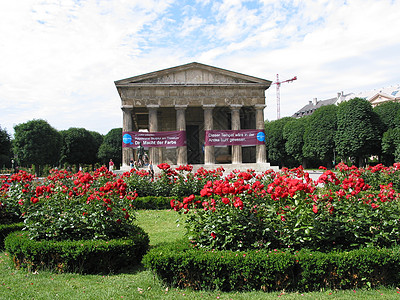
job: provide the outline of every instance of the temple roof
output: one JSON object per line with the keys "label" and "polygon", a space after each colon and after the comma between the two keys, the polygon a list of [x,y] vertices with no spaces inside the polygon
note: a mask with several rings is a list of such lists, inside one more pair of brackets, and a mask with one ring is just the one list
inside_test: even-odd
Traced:
{"label": "temple roof", "polygon": [[195,62],[161,70],[140,75],[116,81],[115,84],[117,87],[157,85],[252,85],[250,86],[259,85],[264,86],[266,90],[271,85],[271,81],[231,71],[203,64]]}

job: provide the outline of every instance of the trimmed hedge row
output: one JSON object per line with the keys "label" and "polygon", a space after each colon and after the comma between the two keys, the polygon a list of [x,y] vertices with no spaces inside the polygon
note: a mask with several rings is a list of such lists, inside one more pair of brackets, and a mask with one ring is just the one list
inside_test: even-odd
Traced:
{"label": "trimmed hedge row", "polygon": [[246,252],[220,251],[207,251],[200,249],[193,249],[184,240],[179,244],[165,244],[149,251],[143,258],[144,265],[158,275],[166,284],[176,287],[191,287],[195,289],[217,289],[223,291],[237,291],[260,290],[268,291],[281,290],[313,291],[324,288],[335,289],[343,289],[380,286],[385,285],[392,286],[400,283],[400,249],[384,249],[368,248],[346,252],[333,252],[329,253],[302,251],[294,253],[279,251],[259,251],[255,250]]}
{"label": "trimmed hedge row", "polygon": [[143,256],[149,249],[149,237],[142,229],[138,227],[137,232],[128,238],[108,240],[110,241],[98,240],[60,241],[37,241],[29,239],[25,232],[14,232],[7,236],[5,240],[5,247],[10,256],[13,260],[16,268],[26,268],[31,271],[42,269],[59,272],[75,272],[87,274],[117,272],[124,268],[134,266],[140,264]]}
{"label": "trimmed hedge row", "polygon": [[137,197],[132,203],[135,209],[147,209],[151,210],[170,209],[171,207],[170,202],[174,197],[153,196],[147,196],[145,197]]}
{"label": "trimmed hedge row", "polygon": [[24,224],[23,222],[20,223],[4,224],[0,224],[0,250],[3,250],[4,248],[4,240],[7,236],[7,235],[11,233],[11,232],[23,230]]}

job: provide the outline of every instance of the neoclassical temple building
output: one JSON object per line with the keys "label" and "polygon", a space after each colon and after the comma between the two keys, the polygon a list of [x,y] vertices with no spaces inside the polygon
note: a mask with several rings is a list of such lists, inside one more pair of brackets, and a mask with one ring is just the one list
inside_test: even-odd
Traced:
{"label": "neoclassical temple building", "polygon": [[258,78],[199,63],[195,62],[116,81],[115,84],[121,99],[123,115],[123,166],[127,167],[131,159],[137,159],[137,148],[140,143],[149,153],[150,159],[154,165],[164,162],[174,165],[197,164],[205,165],[238,164],[255,164],[267,167],[264,128],[265,89],[270,87],[271,81]]}

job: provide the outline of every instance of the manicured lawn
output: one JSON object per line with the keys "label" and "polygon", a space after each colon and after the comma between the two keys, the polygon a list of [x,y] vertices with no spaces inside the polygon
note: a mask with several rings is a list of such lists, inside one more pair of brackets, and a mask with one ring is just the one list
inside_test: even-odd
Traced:
{"label": "manicured lawn", "polygon": [[[391,299],[400,299],[400,291],[395,288],[385,288],[370,290],[324,291],[309,293],[287,293],[280,291],[269,293],[260,292],[234,293],[209,292],[201,291],[181,290],[166,287],[148,271],[142,268],[126,271],[120,274],[112,275],[107,274],[99,275],[59,274],[42,271],[36,274],[30,273],[25,270],[15,270],[11,264],[9,258],[3,251],[0,255],[0,299],[137,299],[278,299]],[[151,246],[155,246],[160,243],[176,240],[182,237],[184,233],[183,225],[176,222],[180,217],[175,211],[138,211],[137,216],[137,222],[149,233]]]}

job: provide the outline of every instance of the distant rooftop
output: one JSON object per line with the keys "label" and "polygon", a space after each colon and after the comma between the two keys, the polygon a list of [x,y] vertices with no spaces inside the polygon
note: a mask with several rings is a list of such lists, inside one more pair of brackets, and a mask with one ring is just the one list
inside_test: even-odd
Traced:
{"label": "distant rooftop", "polygon": [[400,96],[400,85],[399,84],[377,89],[370,90],[362,92],[349,94],[345,97],[344,101],[347,101],[356,97],[361,98],[368,100],[372,99],[372,98],[378,94],[380,94],[388,97],[389,98],[395,98]]}
{"label": "distant rooftop", "polygon": [[344,101],[347,101],[356,97],[364,99],[370,101],[372,105],[376,105],[388,101],[400,101],[400,85],[399,84],[377,89],[375,89],[357,93],[352,93],[344,94],[343,92],[337,93],[337,97],[332,98],[323,100],[318,100],[315,98],[309,101],[310,102],[292,115],[292,117],[299,118],[305,116],[310,115],[317,109],[323,106],[334,104],[338,104]]}

